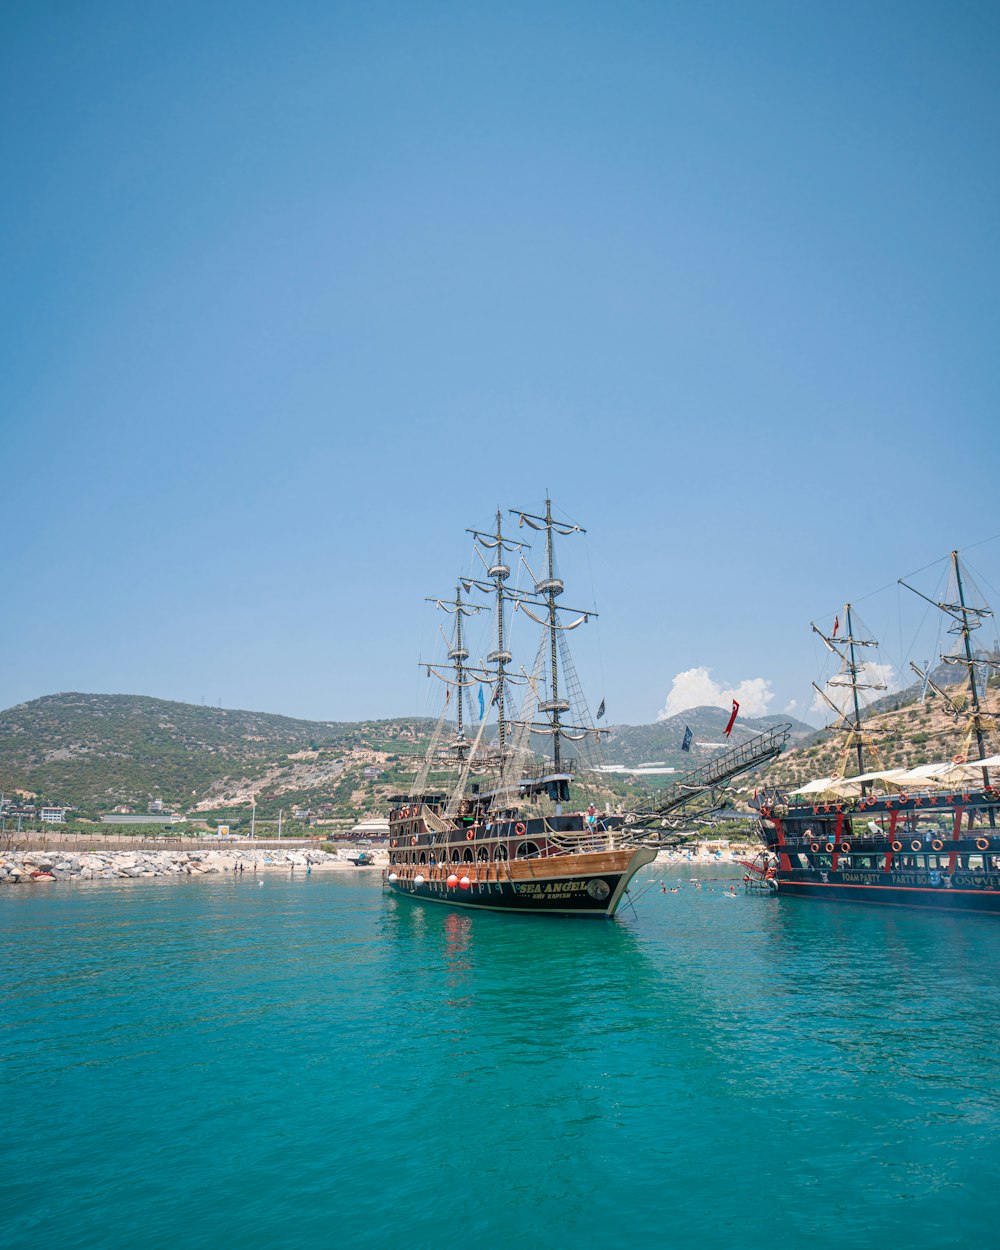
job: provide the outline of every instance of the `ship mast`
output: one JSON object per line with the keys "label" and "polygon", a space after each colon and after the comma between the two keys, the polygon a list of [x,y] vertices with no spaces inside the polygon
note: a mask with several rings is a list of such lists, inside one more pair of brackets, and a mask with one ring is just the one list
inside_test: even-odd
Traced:
{"label": "ship mast", "polygon": [[[456,722],[456,738],[452,745],[460,762],[465,760],[469,745],[464,733],[464,690],[482,676],[478,670],[471,669],[468,665],[469,653],[463,638],[463,618],[481,612],[480,606],[463,600],[462,585],[458,583],[454,601],[428,597],[427,601],[454,616],[455,622],[453,637],[447,653],[448,666],[426,662],[422,666],[446,683],[449,689],[455,688],[457,697]],[[454,674],[454,679],[444,676],[437,670],[447,666]]]}
{"label": "ship mast", "polygon": [[504,553],[522,550],[525,545],[503,536],[501,525],[501,512],[498,507],[496,514],[496,529],[493,533],[472,529],[468,530],[478,544],[494,552],[491,562],[481,555],[490,581],[486,583],[473,579],[465,579],[466,590],[474,587],[485,593],[491,593],[495,596],[496,634],[496,649],[488,654],[487,663],[496,665],[497,685],[494,700],[497,707],[497,745],[501,766],[505,757],[507,733],[506,696],[506,669],[513,659],[505,638],[505,603],[516,597],[506,586],[511,570]]}
{"label": "ship mast", "polygon": [[561,607],[556,600],[564,591],[564,582],[555,575],[554,534],[586,533],[580,526],[563,524],[554,520],[551,508],[551,498],[545,499],[545,515],[541,516],[514,510],[521,524],[525,523],[537,530],[544,530],[546,545],[546,575],[535,581],[534,591],[546,609],[546,618],[542,623],[549,633],[549,698],[538,704],[538,711],[546,716],[553,743],[553,772],[559,775],[562,770],[561,749],[562,727],[562,714],[570,709],[570,703],[559,696],[558,637],[560,627],[557,614]]}
{"label": "ship mast", "polygon": [[448,657],[453,661],[455,668],[457,690],[456,727],[456,749],[460,760],[465,759],[465,742],[463,720],[463,679],[465,666],[464,662],[469,654],[463,644],[462,631],[463,618],[461,584],[456,586],[456,598],[453,604],[456,608],[455,621],[455,646],[449,650]]}
{"label": "ship mast", "polygon": [[[866,669],[866,661],[858,659],[857,648],[878,647],[877,641],[855,634],[852,604],[846,603],[844,609],[846,634],[839,639],[833,634],[828,636],[812,622],[812,628],[833,654],[837,655],[840,661],[840,669],[837,675],[829,681],[828,686],[850,687],[852,698],[853,722],[814,681],[813,687],[825,702],[837,713],[848,732],[845,754],[854,746],[856,751],[858,774],[864,774],[864,748],[867,744],[874,753],[874,748],[863,732],[859,691],[863,689],[886,690],[884,683],[860,680]],[[861,782],[861,794],[868,795],[869,783]]]}
{"label": "ship mast", "polygon": [[[551,500],[546,498],[544,516],[515,509],[510,510],[519,518],[519,524],[544,532],[546,537],[545,566],[541,577],[533,576],[535,597],[519,594],[516,606],[546,631],[548,646],[548,697],[537,704],[537,710],[545,718],[540,723],[518,722],[529,729],[552,736],[553,777],[552,782],[557,814],[561,813],[561,799],[568,795],[568,779],[563,770],[565,766],[561,750],[563,738],[576,741],[591,735],[599,736],[608,731],[595,729],[592,725],[572,725],[566,723],[564,716],[570,709],[571,704],[560,692],[559,654],[561,642],[559,634],[576,628],[598,614],[590,610],[573,609],[557,601],[564,589],[564,583],[556,574],[554,537],[586,532],[582,527],[553,518]],[[577,612],[577,619],[564,624],[559,621],[559,612]],[[541,617],[531,611],[531,606],[545,610]]]}
{"label": "ship mast", "polygon": [[[950,616],[954,622],[948,632],[958,635],[962,642],[962,655],[941,655],[943,663],[960,665],[966,668],[972,714],[969,720],[970,732],[975,734],[980,760],[988,757],[984,730],[992,727],[992,718],[982,714],[975,668],[985,662],[975,658],[971,640],[972,631],[979,628],[983,620],[994,616],[990,607],[975,607],[967,603],[958,550],[952,550],[950,557],[957,598],[957,603],[943,602],[932,599],[899,578],[899,583]],[[983,785],[988,788],[991,784],[988,765],[982,768]]]}

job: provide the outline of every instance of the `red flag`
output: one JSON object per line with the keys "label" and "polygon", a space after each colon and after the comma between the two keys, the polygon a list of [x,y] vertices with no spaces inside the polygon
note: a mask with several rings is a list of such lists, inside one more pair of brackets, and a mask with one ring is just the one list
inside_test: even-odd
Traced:
{"label": "red flag", "polygon": [[833,637],[836,637],[839,626],[839,613],[835,618],[832,634]]}
{"label": "red flag", "polygon": [[732,702],[732,711],[724,733],[728,737],[733,727],[739,711],[739,702],[734,698]]}

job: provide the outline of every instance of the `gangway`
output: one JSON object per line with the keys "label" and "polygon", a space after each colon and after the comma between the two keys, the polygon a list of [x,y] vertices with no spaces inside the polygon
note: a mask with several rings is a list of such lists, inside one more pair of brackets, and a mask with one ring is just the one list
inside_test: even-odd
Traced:
{"label": "gangway", "polygon": [[636,812],[627,821],[626,830],[636,836],[654,835],[659,831],[653,827],[655,823],[668,821],[671,814],[718,789],[734,779],[773,760],[782,752],[791,734],[791,723],[782,723],[765,730],[728,749],[705,764],[673,781],[649,810]]}

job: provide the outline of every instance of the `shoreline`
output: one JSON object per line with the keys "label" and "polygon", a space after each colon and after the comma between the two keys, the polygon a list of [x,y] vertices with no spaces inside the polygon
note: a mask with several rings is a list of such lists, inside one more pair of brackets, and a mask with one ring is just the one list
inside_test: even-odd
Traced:
{"label": "shoreline", "polygon": [[[65,881],[144,879],[162,877],[224,875],[261,875],[279,872],[291,875],[349,871],[380,872],[388,863],[388,852],[375,849],[373,864],[355,865],[342,855],[351,848],[332,853],[314,848],[281,850],[273,848],[152,849],[71,851],[64,846],[40,850],[11,850],[0,853],[0,885],[43,884]],[[674,869],[686,865],[739,867],[742,858],[754,855],[750,848],[719,851],[696,848],[688,850],[660,851],[651,866]]]}
{"label": "shoreline", "polygon": [[160,877],[221,875],[260,875],[271,873],[301,874],[381,870],[388,857],[377,854],[375,864],[357,866],[338,855],[319,850],[260,850],[249,852],[245,849],[180,850],[90,851],[75,854],[59,849],[44,851],[11,851],[0,854],[0,885],[37,884],[70,881],[141,879]]}

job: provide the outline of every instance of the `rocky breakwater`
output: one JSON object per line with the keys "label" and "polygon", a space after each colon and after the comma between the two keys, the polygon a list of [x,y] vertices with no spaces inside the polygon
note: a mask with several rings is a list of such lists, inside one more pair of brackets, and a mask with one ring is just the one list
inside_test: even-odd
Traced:
{"label": "rocky breakwater", "polygon": [[322,850],[269,851],[255,854],[234,850],[186,851],[171,849],[167,850],[64,853],[60,851],[11,851],[0,853],[0,884],[36,883],[66,880],[80,881],[238,873],[283,871],[287,873],[320,871],[351,866]]}

